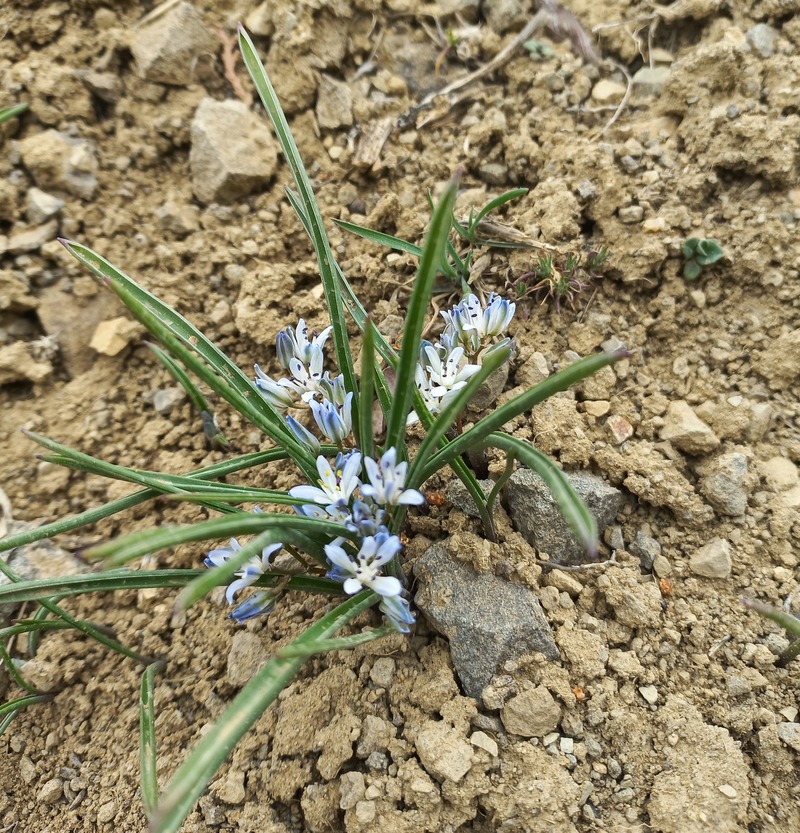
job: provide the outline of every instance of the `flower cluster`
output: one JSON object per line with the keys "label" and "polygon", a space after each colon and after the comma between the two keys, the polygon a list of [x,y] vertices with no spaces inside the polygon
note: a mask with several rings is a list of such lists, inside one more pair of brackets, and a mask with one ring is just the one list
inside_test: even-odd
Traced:
{"label": "flower cluster", "polygon": [[[341,583],[345,594],[355,594],[367,588],[381,597],[380,609],[399,632],[408,632],[414,620],[400,580],[382,572],[401,550],[400,538],[389,530],[390,514],[395,506],[424,504],[423,494],[405,486],[408,462],[398,460],[397,450],[392,446],[376,459],[361,454],[352,437],[352,392],[346,391],[342,374],[334,377],[324,369],[324,346],[332,327],[311,335],[302,318],[295,330],[288,327],[277,336],[277,359],[289,375],[275,381],[256,365],[256,384],[270,404],[283,415],[292,434],[316,455],[317,482],[295,486],[287,494],[303,502],[293,508],[300,515],[342,524],[344,534],[323,547],[331,567],[326,576]],[[445,329],[438,343],[422,342],[416,374],[416,384],[430,410],[436,414],[480,367],[481,356],[503,336],[516,306],[491,293],[485,308],[473,294],[444,314]],[[283,545],[274,543],[239,569],[225,596],[232,605],[238,592],[254,584],[270,567],[270,560]],[[239,623],[272,610],[276,598],[270,590],[260,590],[234,609],[231,616]],[[288,408],[306,404],[320,433],[340,450],[333,461],[321,454],[320,442],[311,431],[286,412]],[[236,539],[231,539],[229,546],[211,551],[204,562],[210,567],[222,565],[242,548]]]}
{"label": "flower cluster", "polygon": [[[480,368],[481,358],[492,345],[502,338],[514,314],[516,305],[491,292],[485,307],[473,293],[469,295],[450,310],[441,313],[445,321],[444,330],[439,340],[433,343],[423,340],[415,373],[416,386],[431,413],[437,413],[446,405]],[[415,422],[419,416],[413,410],[408,419],[409,423]]]}

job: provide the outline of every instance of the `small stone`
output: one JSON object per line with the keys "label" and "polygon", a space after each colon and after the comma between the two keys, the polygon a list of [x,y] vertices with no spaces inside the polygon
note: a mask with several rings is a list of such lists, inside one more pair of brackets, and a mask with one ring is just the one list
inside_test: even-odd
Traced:
{"label": "small stone", "polygon": [[723,784],[718,787],[719,791],[728,798],[735,799],[738,794],[735,788],[728,784]]}
{"label": "small stone", "polygon": [[264,642],[257,634],[246,631],[239,631],[234,634],[231,642],[231,646],[227,659],[227,679],[231,685],[238,688],[246,684],[269,659],[270,654]]}
{"label": "small stone", "polygon": [[632,225],[642,221],[644,212],[642,207],[638,205],[623,207],[618,210],[618,214],[620,221],[624,224]]}
{"label": "small stone", "polygon": [[659,96],[669,78],[671,70],[669,66],[655,66],[657,67],[644,66],[635,73],[632,78],[633,89],[636,97],[655,97]]}
{"label": "small stone", "polygon": [[798,484],[800,477],[797,466],[787,458],[778,456],[780,457],[773,457],[761,464],[761,471],[768,485],[773,491],[778,492],[785,491],[794,487]]}
{"label": "small stone", "polygon": [[390,657],[378,657],[375,661],[370,671],[370,679],[375,685],[383,688],[387,688],[391,685],[394,675],[396,667],[395,660]]}
{"label": "small stone", "polygon": [[112,800],[102,805],[98,810],[96,819],[99,824],[106,824],[112,821],[117,814],[119,807],[117,802]]}
{"label": "small stone", "polygon": [[44,225],[13,231],[8,239],[7,250],[12,254],[20,254],[28,252],[38,251],[43,245],[53,239],[57,233],[58,227],[58,220],[52,220]]}
{"label": "small stone", "polygon": [[656,687],[652,685],[643,686],[638,688],[639,692],[645,701],[650,705],[655,705],[658,701],[658,691]]}
{"label": "small stone", "polygon": [[259,187],[264,188],[273,175],[277,164],[277,154],[272,140],[268,135],[262,122],[240,101],[229,100],[221,102],[208,98],[203,98],[192,120],[190,162],[193,191],[201,203],[231,202],[249,194]]}
{"label": "small stone", "polygon": [[778,336],[761,355],[760,360],[754,365],[760,373],[767,378],[770,386],[774,390],[786,390],[800,375],[800,329],[796,329]]}
{"label": "small stone", "polygon": [[377,811],[375,800],[365,800],[357,803],[355,807],[355,816],[359,824],[364,825],[371,824],[375,819]]}
{"label": "small stone", "polygon": [[275,18],[274,9],[271,0],[267,0],[248,13],[244,20],[245,27],[247,31],[260,37],[268,37],[272,36],[275,30]]}
{"label": "small stone", "polygon": [[615,445],[621,445],[633,436],[634,431],[633,427],[629,421],[623,417],[618,415],[610,415],[606,421],[606,427],[610,434]]}
{"label": "small stone", "polygon": [[317,121],[321,129],[334,129],[353,126],[353,96],[352,91],[347,83],[336,79],[323,73],[318,90],[316,112]]}
{"label": "small stone", "polygon": [[778,736],[781,741],[795,751],[800,753],[800,723],[794,722],[780,722],[776,727]]}
{"label": "small stone", "polygon": [[22,140],[19,144],[23,164],[30,172],[39,188],[65,191],[85,200],[91,200],[96,191],[98,184],[95,174],[97,170],[97,162],[93,145],[86,141],[51,129]]}
{"label": "small stone", "polygon": [[356,806],[364,797],[366,788],[365,779],[363,773],[353,771],[345,773],[339,778],[340,795],[339,807],[344,810],[348,810]]}
{"label": "small stone", "polygon": [[667,230],[667,221],[662,217],[651,217],[643,220],[642,227],[643,231],[650,233],[661,233]]}
{"label": "small stone", "polygon": [[34,225],[38,225],[44,223],[60,211],[65,205],[64,201],[36,187],[32,187],[27,191],[26,198],[26,216],[29,222]]}
{"label": "small stone", "polygon": [[763,58],[771,57],[774,52],[774,43],[779,33],[775,28],[763,23],[759,23],[750,28],[746,34],[746,41],[751,47],[753,51]]}
{"label": "small stone", "polygon": [[730,575],[732,566],[730,543],[724,539],[716,538],[709,543],[692,554],[689,560],[689,565],[692,572],[705,578],[726,578]]}
{"label": "small stone", "polygon": [[627,89],[626,85],[607,79],[600,79],[594,86],[591,93],[591,97],[599,104],[618,104],[626,94]]}
{"label": "small stone", "polygon": [[428,721],[420,730],[415,741],[416,751],[422,765],[429,773],[440,780],[446,780],[458,783],[472,767],[472,751],[470,745],[458,731],[444,722]]}
{"label": "small stone", "polygon": [[[190,3],[181,3],[151,22],[135,30],[130,45],[139,76],[146,81],[182,86],[192,83],[197,77],[198,62],[205,57],[213,59],[219,49],[219,43],[205,26],[200,14]],[[231,136],[237,135],[232,131]]]}
{"label": "small stone", "polygon": [[101,355],[116,356],[130,344],[142,335],[142,325],[125,317],[119,317],[114,319],[103,321],[98,324],[92,337],[89,346]]}
{"label": "small stone", "polygon": [[169,416],[175,405],[185,400],[187,395],[183,388],[177,387],[173,387],[165,389],[160,389],[154,392],[152,398],[153,409],[161,416]]}
{"label": "small stone", "polygon": [[664,420],[664,425],[660,433],[662,439],[667,440],[680,450],[692,455],[699,455],[709,453],[718,447],[720,442],[709,426],[697,417],[691,407],[683,400],[670,402]]}
{"label": "small stone", "polygon": [[[570,530],[548,488],[542,479],[529,469],[522,468],[513,473],[506,488],[509,510],[513,521],[523,536],[538,550],[548,553],[552,562],[561,565],[572,565],[584,562],[587,556],[584,548]],[[566,474],[579,496],[584,500],[595,519],[599,534],[612,522],[622,505],[622,493],[602,479],[592,474],[578,473]]]}
{"label": "small stone", "polygon": [[485,733],[481,731],[475,731],[470,737],[470,743],[478,748],[482,749],[493,756],[498,756],[498,746],[495,740]]}
{"label": "small stone", "polygon": [[667,558],[662,555],[659,555],[654,558],[652,568],[657,577],[662,578],[670,575],[672,571],[671,565]]}
{"label": "small stone", "polygon": [[245,797],[244,772],[240,770],[231,770],[220,782],[214,783],[213,792],[219,800],[227,804],[234,805],[238,805],[244,802]]}
{"label": "small stone", "polygon": [[571,755],[574,751],[574,739],[570,737],[561,737],[559,744],[560,750],[563,754]]}
{"label": "small stone", "polygon": [[547,689],[543,685],[520,693],[510,700],[501,711],[501,716],[505,729],[510,733],[525,737],[542,737],[556,729],[561,717],[561,709]]}
{"label": "small stone", "polygon": [[30,382],[37,383],[43,381],[52,374],[53,368],[49,361],[40,361],[33,357],[30,342],[17,341],[0,348],[0,386],[16,382]]}
{"label": "small stone", "polygon": [[656,557],[660,555],[662,551],[661,545],[654,539],[639,530],[630,546],[630,551],[639,558],[642,566],[645,570],[651,570]]}
{"label": "small stone", "polygon": [[707,463],[701,470],[700,489],[702,493],[717,511],[728,516],[742,516],[747,508],[749,486],[751,486],[751,480],[748,476],[748,459],[741,451],[720,455]]}
{"label": "small stone", "polygon": [[37,795],[37,799],[40,803],[47,804],[52,804],[59,800],[63,795],[63,781],[59,778],[52,778],[45,782],[42,786]]}
{"label": "small stone", "polygon": [[508,174],[508,167],[502,163],[485,163],[479,167],[479,175],[482,181],[490,185],[498,187],[503,185],[507,182]]}
{"label": "small stone", "polygon": [[196,206],[185,203],[180,203],[169,200],[158,207],[155,212],[155,216],[163,230],[169,231],[179,236],[185,236],[199,229],[199,211]]}
{"label": "small stone", "polygon": [[583,403],[585,412],[591,416],[596,418],[600,418],[608,413],[610,409],[610,402],[607,400],[588,400]]}

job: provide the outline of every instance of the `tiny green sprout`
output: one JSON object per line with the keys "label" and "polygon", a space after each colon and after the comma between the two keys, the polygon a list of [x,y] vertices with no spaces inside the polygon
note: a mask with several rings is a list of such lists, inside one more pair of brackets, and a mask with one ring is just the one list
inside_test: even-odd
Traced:
{"label": "tiny green sprout", "polygon": [[792,660],[800,655],[800,618],[778,608],[756,601],[748,599],[742,599],[742,604],[746,607],[753,610],[762,616],[774,622],[784,629],[790,640],[789,645],[779,654],[777,662],[778,666],[785,666]]}
{"label": "tiny green sprout", "polygon": [[593,250],[584,255],[572,253],[568,254],[556,265],[553,253],[540,256],[534,268],[518,278],[509,280],[507,284],[515,292],[517,301],[533,298],[543,304],[550,298],[555,301],[556,311],[560,314],[562,302],[566,301],[573,309],[578,295],[589,286],[592,280],[600,280],[603,276],[602,270],[609,256],[609,251],[605,246],[598,250]]}
{"label": "tiny green sprout", "polygon": [[703,239],[694,237],[686,240],[680,248],[685,259],[683,273],[685,280],[692,281],[697,279],[704,268],[713,264],[723,257],[724,251],[717,241],[710,239]]}
{"label": "tiny green sprout", "polygon": [[20,115],[28,109],[29,105],[26,103],[21,103],[4,107],[0,107],[0,125]]}
{"label": "tiny green sprout", "polygon": [[555,56],[555,52],[545,43],[543,41],[535,40],[528,40],[523,44],[523,48],[528,51],[534,60],[543,60]]}

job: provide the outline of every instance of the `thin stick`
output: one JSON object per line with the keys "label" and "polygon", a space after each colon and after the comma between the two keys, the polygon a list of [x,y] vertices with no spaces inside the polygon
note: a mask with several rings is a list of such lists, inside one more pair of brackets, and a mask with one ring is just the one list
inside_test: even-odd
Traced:
{"label": "thin stick", "polygon": [[222,61],[225,78],[230,84],[236,96],[250,108],[253,103],[253,98],[251,93],[245,89],[236,71],[236,67],[239,57],[238,40],[236,35],[227,35],[221,26],[217,26],[214,31],[222,45]]}
{"label": "thin stick", "polygon": [[609,59],[610,63],[622,72],[626,76],[627,85],[625,93],[611,118],[602,129],[599,133],[595,134],[589,141],[594,142],[604,135],[607,131],[617,120],[626,106],[632,90],[632,77],[624,66],[614,61]]}

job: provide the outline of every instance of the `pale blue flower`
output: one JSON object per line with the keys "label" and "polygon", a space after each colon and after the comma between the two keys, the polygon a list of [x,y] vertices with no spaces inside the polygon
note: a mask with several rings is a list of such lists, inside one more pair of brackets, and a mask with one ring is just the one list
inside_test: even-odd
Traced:
{"label": "pale blue flower", "polygon": [[323,355],[321,350],[312,351],[308,364],[301,362],[297,357],[292,357],[289,362],[290,378],[279,380],[278,384],[282,385],[292,390],[299,395],[304,402],[308,403],[316,394],[320,393],[320,383],[323,378]]}
{"label": "pale blue flower", "polygon": [[[229,604],[233,604],[237,593],[255,583],[270,567],[270,559],[282,546],[281,542],[267,546],[262,549],[261,557],[253,556],[234,574],[240,577],[231,583],[226,590],[226,599]],[[210,551],[204,561],[205,565],[210,568],[223,565],[242,548],[237,539],[231,538],[228,546]],[[230,615],[238,621],[243,621],[238,618],[237,610]],[[257,613],[251,613],[244,618],[250,618]]]}
{"label": "pale blue flower", "polygon": [[290,496],[312,503],[320,504],[324,506],[348,503],[351,496],[360,483],[359,478],[361,471],[361,452],[354,451],[346,455],[338,454],[334,466],[323,456],[317,457],[317,468],[319,475],[318,486],[304,485],[294,487],[287,492]]}
{"label": "pale blue flower", "polygon": [[514,314],[516,305],[491,292],[485,308],[475,294],[470,294],[450,311],[441,312],[446,322],[445,331],[448,337],[454,337],[473,356],[494,339],[504,334]]}
{"label": "pale blue flower", "polygon": [[416,622],[413,614],[410,609],[408,601],[401,595],[383,596],[379,606],[380,609],[399,632],[404,633],[410,633],[410,626]]}
{"label": "pale blue flower", "polygon": [[326,372],[320,381],[318,387],[318,393],[326,400],[334,404],[338,407],[342,407],[348,394],[344,382],[344,377],[342,373],[335,377],[332,377]]}
{"label": "pale blue flower", "polygon": [[361,490],[362,495],[382,506],[395,506],[400,504],[411,505],[419,505],[425,502],[424,496],[418,491],[414,489],[404,489],[405,480],[408,466],[407,462],[396,463],[396,449],[393,447],[386,450],[378,463],[370,457],[365,457],[363,462],[369,481],[362,483]]}
{"label": "pale blue flower", "polygon": [[326,555],[333,566],[327,575],[332,579],[343,582],[343,591],[349,595],[357,593],[365,587],[382,596],[398,596],[403,588],[398,578],[380,575],[380,569],[394,557],[401,548],[401,543],[397,536],[382,534],[367,537],[362,540],[359,552],[352,557],[340,546],[332,543],[325,546]]}
{"label": "pale blue flower", "polygon": [[277,382],[262,371],[258,364],[255,365],[256,377],[255,383],[262,392],[264,396],[276,410],[284,411],[295,403],[292,394],[292,390],[288,388],[283,384],[284,380]]}
{"label": "pale blue flower", "polygon": [[304,320],[300,319],[296,329],[288,327],[278,334],[276,341],[276,350],[279,362],[285,369],[290,370],[291,359],[296,358],[304,365],[309,366],[312,362],[312,357],[317,353],[322,354],[324,345],[333,327],[328,325],[320,334],[313,334],[310,342],[308,336],[308,328]]}
{"label": "pale blue flower", "polygon": [[296,438],[315,455],[319,455],[320,451],[320,444],[316,437],[301,424],[288,414],[286,420],[288,426]]}
{"label": "pale blue flower", "polygon": [[388,517],[386,511],[376,504],[369,504],[364,501],[356,499],[353,504],[352,510],[344,524],[347,529],[362,538],[373,536],[383,533],[389,534],[386,522]]}
{"label": "pale blue flower", "polygon": [[480,365],[463,362],[465,352],[463,346],[457,346],[448,354],[443,355],[434,346],[430,345],[425,348],[426,363],[425,368],[430,380],[430,395],[435,398],[444,397],[447,393],[457,391],[466,385],[468,380],[480,369]]}
{"label": "pale blue flower", "polygon": [[353,393],[351,392],[345,395],[343,404],[339,406],[325,398],[321,402],[311,399],[309,403],[315,422],[324,436],[333,443],[341,447],[344,441],[352,433],[352,409]]}

